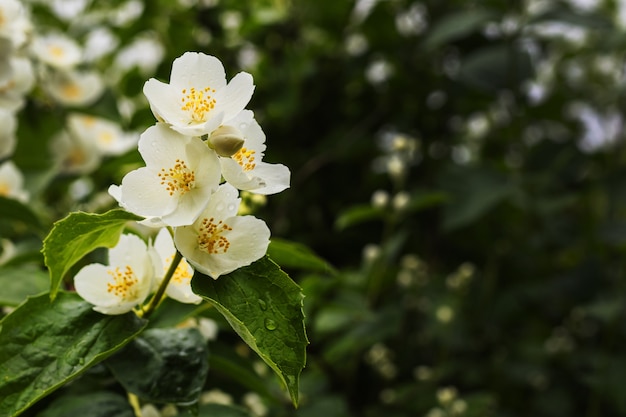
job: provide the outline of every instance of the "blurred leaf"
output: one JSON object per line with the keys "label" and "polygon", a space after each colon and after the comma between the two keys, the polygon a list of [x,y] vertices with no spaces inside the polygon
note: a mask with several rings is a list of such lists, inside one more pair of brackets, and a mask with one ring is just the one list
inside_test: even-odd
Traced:
{"label": "blurred leaf", "polygon": [[375,220],[382,219],[385,214],[385,210],[368,204],[364,204],[351,207],[343,211],[338,217],[335,222],[335,228],[340,231],[352,226],[365,222]]}
{"label": "blurred leaf", "polygon": [[43,227],[41,220],[36,213],[31,210],[29,206],[11,198],[0,196],[0,221],[14,222],[16,221],[23,222],[26,227],[33,229],[38,232],[42,231]]}
{"label": "blurred leaf", "polygon": [[199,407],[198,417],[252,417],[252,415],[245,409],[241,407],[230,405],[217,404],[209,403],[210,404],[205,404]]}
{"label": "blurred leaf", "polygon": [[484,9],[469,9],[450,14],[433,23],[431,30],[424,42],[424,47],[431,49],[437,48],[449,43],[463,38],[471,34],[480,30],[489,21],[495,18],[494,13]]}
{"label": "blurred leaf", "polygon": [[127,222],[141,220],[142,218],[120,209],[115,209],[103,214],[94,214],[79,212],[70,213],[67,217],[55,223],[54,227],[44,241],[43,252],[46,266],[49,268],[51,281],[50,298],[54,299],[64,275],[76,262],[98,247],[113,247],[117,242]]}
{"label": "blurred leaf", "polygon": [[37,266],[31,264],[12,267],[4,267],[0,268],[0,288],[3,288],[0,292],[0,305],[16,306],[21,303],[29,296],[39,294],[47,291],[49,287],[49,278],[48,273]]}
{"label": "blurred leaf", "polygon": [[107,359],[106,364],[126,390],[135,394],[140,398],[148,402],[159,403],[172,403],[191,404],[197,402],[205,382],[208,371],[208,349],[205,340],[196,328],[188,328],[174,329],[167,329],[147,329],[117,354]]}
{"label": "blurred leaf", "polygon": [[249,266],[241,268],[216,280],[196,272],[192,280],[192,287],[195,293],[212,303],[242,339],[274,370],[286,387],[294,404],[298,404],[298,381],[300,373],[305,364],[305,349],[308,342],[305,332],[301,289],[273,262],[269,258],[265,257]]}
{"label": "blurred leaf", "polygon": [[443,173],[440,180],[442,188],[450,195],[450,200],[444,209],[443,228],[449,231],[465,226],[478,219],[500,202],[511,195],[513,188],[509,181],[503,174],[485,167],[450,166]]}
{"label": "blurred leaf", "polygon": [[469,85],[479,89],[491,92],[506,88],[511,88],[515,89],[521,82],[531,77],[533,73],[533,66],[528,52],[518,47],[507,44],[503,44],[485,47],[470,54],[462,60],[459,75],[459,80]]}
{"label": "blurred leaf", "polygon": [[73,396],[62,396],[54,401],[42,412],[36,415],[39,417],[59,417],[78,416],[101,417],[135,417],[134,413],[126,398],[118,394],[107,392],[96,392],[85,395]]}
{"label": "blurred leaf", "polygon": [[92,310],[92,305],[82,300],[77,294],[60,292],[55,301],[51,302],[48,294],[30,298],[0,322],[0,416],[17,416],[33,404],[123,347],[145,327],[146,322],[140,319],[133,313],[115,316],[105,316]]}
{"label": "blurred leaf", "polygon": [[217,344],[212,346],[210,361],[209,365],[212,373],[221,373],[227,378],[233,379],[243,386],[266,397],[272,397],[266,381],[261,378],[254,370],[251,366],[250,360],[239,355],[233,350],[231,346],[225,346]]}
{"label": "blurred leaf", "polygon": [[300,269],[317,272],[335,272],[334,268],[303,244],[273,237],[270,242],[267,253],[270,258],[281,267],[288,268]]}

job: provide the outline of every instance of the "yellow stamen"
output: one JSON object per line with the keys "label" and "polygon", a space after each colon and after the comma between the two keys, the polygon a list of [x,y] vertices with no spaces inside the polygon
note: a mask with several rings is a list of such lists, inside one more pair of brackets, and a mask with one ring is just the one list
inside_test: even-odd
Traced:
{"label": "yellow stamen", "polygon": [[199,248],[203,251],[209,254],[223,254],[227,252],[230,246],[230,243],[227,238],[221,235],[223,232],[232,230],[232,228],[220,220],[216,224],[214,218],[208,219],[206,218],[202,220],[197,240]]}
{"label": "yellow stamen", "polygon": [[182,90],[182,104],[181,109],[190,113],[191,117],[194,122],[202,122],[206,121],[206,114],[212,110],[215,106],[216,100],[210,95],[216,91],[208,87],[197,91],[193,86],[189,90],[185,89]]}
{"label": "yellow stamen", "polygon": [[[187,263],[185,259],[181,259],[174,274],[170,280],[179,284],[185,284],[189,283],[193,275],[189,273],[189,268]],[[168,273],[167,272],[175,256],[173,255],[166,259],[165,263],[166,267],[164,268],[164,272]]]}
{"label": "yellow stamen", "polygon": [[11,188],[8,184],[4,183],[0,183],[0,196],[8,196],[11,190]]}
{"label": "yellow stamen", "polygon": [[61,87],[61,91],[64,96],[68,98],[76,98],[80,96],[81,94],[81,88],[77,85],[73,83],[66,83]]}
{"label": "yellow stamen", "polygon": [[165,186],[171,197],[175,192],[179,192],[183,195],[194,187],[195,181],[195,172],[189,169],[184,161],[177,159],[173,167],[167,170],[163,167],[158,175],[161,180],[161,184]]}
{"label": "yellow stamen", "polygon": [[115,283],[107,283],[107,292],[112,293],[116,296],[126,300],[135,298],[137,293],[136,288],[138,281],[131,267],[127,265],[122,272],[118,266],[113,270],[108,270],[107,272],[113,279]]}
{"label": "yellow stamen", "polygon": [[255,163],[255,156],[254,156],[256,152],[254,150],[250,150],[244,147],[231,157],[243,168],[244,171],[249,171],[255,168],[256,164]]}
{"label": "yellow stamen", "polygon": [[49,48],[49,52],[54,56],[58,58],[62,57],[65,53],[64,49],[62,47],[55,45],[51,45]]}

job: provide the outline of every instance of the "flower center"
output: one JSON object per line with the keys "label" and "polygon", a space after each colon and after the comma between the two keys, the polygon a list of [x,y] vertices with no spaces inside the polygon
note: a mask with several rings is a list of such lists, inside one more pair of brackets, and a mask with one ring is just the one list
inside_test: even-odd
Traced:
{"label": "flower center", "polygon": [[183,195],[194,187],[195,179],[195,173],[189,169],[184,161],[177,159],[173,167],[169,168],[169,170],[162,168],[158,175],[161,180],[161,184],[165,186],[171,197],[175,192],[179,192]]}
{"label": "flower center", "polygon": [[221,235],[222,232],[232,230],[232,228],[220,220],[216,223],[213,217],[209,219],[203,219],[200,228],[198,236],[198,247],[209,254],[222,254],[228,251],[230,244],[227,238]]}
{"label": "flower center", "polygon": [[[185,284],[189,283],[193,275],[189,273],[189,268],[187,263],[185,259],[181,259],[171,279],[174,282],[178,284]],[[165,260],[166,268],[163,269],[166,273],[174,258],[174,254]]]}
{"label": "flower center", "polygon": [[10,190],[11,192],[11,188],[8,184],[2,183],[0,183],[0,196],[9,196]]}
{"label": "flower center", "polygon": [[211,95],[211,93],[215,93],[215,90],[208,87],[197,91],[193,86],[189,90],[185,89],[182,90],[183,97],[182,98],[182,104],[181,109],[190,113],[191,117],[194,122],[202,122],[206,121],[206,114],[215,107],[216,101]]}
{"label": "flower center", "polygon": [[100,143],[104,145],[112,144],[114,137],[110,132],[101,132],[98,136],[97,138]]}
{"label": "flower center", "polygon": [[62,47],[55,45],[51,45],[49,48],[49,50],[50,54],[58,58],[62,57],[64,55],[64,51]]}
{"label": "flower center", "polygon": [[73,83],[69,82],[71,83],[65,83],[61,88],[61,92],[65,97],[70,98],[76,98],[80,97],[81,93],[81,88],[77,85]]}
{"label": "flower center", "polygon": [[127,265],[122,272],[118,266],[113,270],[108,270],[107,272],[113,279],[114,283],[107,283],[107,292],[112,293],[116,296],[124,300],[132,299],[136,297],[136,287],[138,280],[131,267]]}
{"label": "flower center", "polygon": [[243,168],[244,171],[249,171],[255,168],[256,164],[255,163],[255,156],[254,156],[256,152],[254,150],[250,150],[244,147],[231,157]]}

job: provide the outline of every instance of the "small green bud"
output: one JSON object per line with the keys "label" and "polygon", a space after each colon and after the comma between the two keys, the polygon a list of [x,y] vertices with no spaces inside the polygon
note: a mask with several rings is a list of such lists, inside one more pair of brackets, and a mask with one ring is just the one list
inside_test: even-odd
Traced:
{"label": "small green bud", "polygon": [[241,131],[234,127],[225,125],[223,125],[212,132],[207,142],[209,147],[213,149],[219,156],[226,157],[230,157],[239,151],[243,146],[245,140]]}

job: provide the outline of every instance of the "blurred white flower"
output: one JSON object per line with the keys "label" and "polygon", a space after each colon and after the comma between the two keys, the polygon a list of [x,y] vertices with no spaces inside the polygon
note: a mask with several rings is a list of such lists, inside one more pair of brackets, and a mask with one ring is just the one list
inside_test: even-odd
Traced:
{"label": "blurred white flower", "polygon": [[373,84],[380,84],[384,82],[392,75],[393,69],[391,65],[387,60],[381,59],[376,59],[369,64],[365,71],[365,75],[368,81]]}
{"label": "blurred white flower", "polygon": [[265,222],[252,216],[237,216],[237,212],[240,201],[237,190],[231,184],[225,183],[212,195],[206,208],[192,225],[175,228],[174,242],[179,251],[195,269],[215,279],[222,275],[248,265],[265,255],[269,242],[270,232]]}
{"label": "blurred white flower", "polygon": [[102,57],[107,55],[115,50],[119,44],[119,40],[115,34],[109,29],[103,26],[99,26],[92,29],[88,34],[85,41],[84,56],[84,60],[88,62],[92,62],[97,60]]}
{"label": "blurred white flower", "polygon": [[356,56],[360,55],[365,52],[368,48],[368,43],[367,39],[363,34],[359,33],[354,33],[347,36],[344,42],[344,47],[347,53],[352,56]]}
{"label": "blurred white flower", "polygon": [[[193,268],[182,258],[179,264],[166,288],[166,295],[182,303],[197,304],[201,302],[202,298],[193,293],[191,287],[191,279],[193,275]],[[157,280],[161,281],[170,267],[176,253],[176,249],[174,245],[172,237],[167,229],[163,227],[156,236],[153,246],[158,256],[159,260],[155,266]]]}
{"label": "blurred white flower", "polygon": [[401,35],[406,36],[412,36],[420,34],[426,29],[428,25],[426,9],[424,5],[420,3],[413,3],[410,8],[397,14],[395,18],[395,22],[396,28]]}
{"label": "blurred white flower", "polygon": [[61,131],[52,140],[50,144],[50,151],[60,172],[67,174],[86,174],[95,170],[101,161],[101,157],[100,153],[92,141],[86,141],[82,138],[74,135],[70,135],[67,131]]}
{"label": "blurred white flower", "polygon": [[104,91],[104,83],[99,73],[92,71],[72,71],[56,72],[52,74],[45,84],[48,92],[54,99],[63,105],[70,106],[85,106],[95,103]]}
{"label": "blurred white flower", "polygon": [[119,155],[124,153],[137,146],[139,134],[125,133],[117,123],[95,116],[77,113],[73,113],[68,116],[68,128],[71,133],[82,138],[86,141],[93,141],[99,151],[103,155]]}
{"label": "blurred white flower", "polygon": [[22,173],[14,163],[9,160],[0,165],[0,196],[14,199],[24,203],[28,202],[29,194],[24,187],[24,179]]}
{"label": "blurred white flower", "polygon": [[13,112],[17,111],[23,107],[25,99],[24,98],[25,94],[33,88],[35,81],[35,76],[31,61],[22,57],[13,56],[10,58],[11,72],[11,76],[4,83],[0,83],[0,108],[8,110]]}
{"label": "blurred white flower", "polygon": [[9,39],[14,47],[19,47],[25,42],[27,34],[30,30],[30,24],[29,19],[23,6],[18,0],[2,0],[0,3],[0,37]]}
{"label": "blurred white flower", "polygon": [[11,112],[0,108],[0,159],[6,158],[14,152],[16,144],[16,138],[15,134],[17,126],[17,120],[15,115]]}
{"label": "blurred white flower", "polygon": [[575,103],[570,107],[569,111],[572,116],[580,121],[583,127],[583,132],[578,143],[579,148],[584,152],[594,152],[609,148],[616,143],[620,139],[624,122],[622,115],[615,109],[609,109],[602,113],[593,108],[588,103]]}
{"label": "blurred white flower", "polygon": [[91,264],[84,267],[78,272],[74,279],[75,290],[82,298],[94,305],[94,310],[106,314],[116,315],[126,313],[145,300],[153,286],[154,271],[151,257],[146,244],[136,235],[127,234],[121,236],[117,245],[108,251],[109,265]]}
{"label": "blurred white flower", "polygon": [[240,71],[227,85],[224,67],[220,61],[215,57],[199,53],[187,52],[180,57],[174,60],[169,85],[155,79],[150,79],[145,83],[143,91],[156,118],[170,124],[172,128],[183,134],[190,136],[198,136],[209,134],[223,123],[228,121],[238,115],[248,103],[254,90],[252,75]]}
{"label": "blurred white flower", "polygon": [[68,69],[77,66],[82,60],[82,50],[76,41],[61,33],[49,33],[51,34],[37,36],[33,41],[31,48],[32,52],[37,59],[52,67],[62,69]]}
{"label": "blurred white flower", "polygon": [[70,21],[75,18],[77,18],[80,14],[84,12],[91,0],[54,0],[49,3],[50,8],[54,14],[62,20],[66,21]]}
{"label": "blurred white flower", "polygon": [[233,399],[231,395],[222,391],[218,389],[213,389],[202,393],[199,400],[200,404],[216,403],[217,404],[230,405],[234,403]]}
{"label": "blurred white flower", "polygon": [[147,165],[130,172],[123,178],[121,186],[111,186],[108,192],[127,210],[138,215],[151,218],[154,225],[182,226],[192,224],[204,208],[218,185],[221,177],[219,161],[217,156],[200,138],[183,136],[162,123],[158,123],[145,131],[139,138],[138,149]]}
{"label": "blurred white flower", "polygon": [[229,157],[220,157],[223,178],[232,185],[241,190],[252,191],[258,194],[268,195],[280,192],[289,187],[290,179],[290,170],[282,164],[270,164],[262,161],[265,149],[265,135],[261,128],[254,118],[252,111],[244,110],[237,116],[227,123],[214,131],[209,138],[210,143],[216,135],[225,130],[230,137],[237,136],[243,139],[243,147]]}
{"label": "blurred white flower", "polygon": [[114,63],[115,67],[120,68],[124,73],[137,66],[143,76],[151,76],[163,59],[165,52],[163,45],[158,40],[156,36],[150,33],[142,33],[134,39],[131,43],[120,49],[115,58]]}

